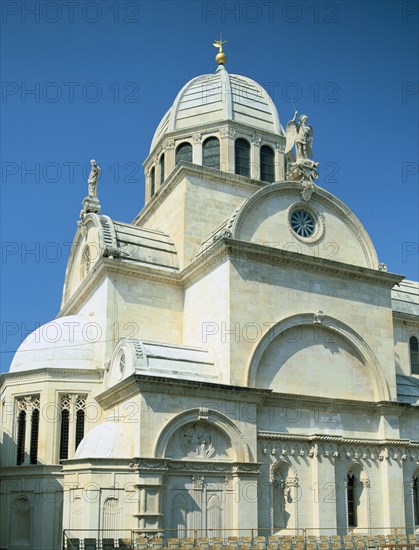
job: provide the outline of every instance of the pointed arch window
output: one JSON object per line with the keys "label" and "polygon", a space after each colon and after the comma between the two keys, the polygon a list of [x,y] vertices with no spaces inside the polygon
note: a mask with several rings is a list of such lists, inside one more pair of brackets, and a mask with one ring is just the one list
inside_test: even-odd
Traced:
{"label": "pointed arch window", "polygon": [[39,419],[40,419],[40,395],[32,395],[17,398],[16,402],[17,414],[16,456],[16,464],[21,465],[26,463],[37,464],[38,460]]}
{"label": "pointed arch window", "polygon": [[202,162],[203,166],[215,168],[220,170],[220,143],[217,137],[209,137],[203,142],[202,151]]}
{"label": "pointed arch window", "polygon": [[163,183],[165,178],[165,157],[164,152],[160,157],[159,163],[160,171],[160,187]]}
{"label": "pointed arch window", "polygon": [[150,171],[150,197],[152,197],[154,195],[155,191],[155,169],[153,166]]}
{"label": "pointed arch window", "polygon": [[418,374],[419,376],[419,347],[418,338],[414,336],[412,336],[409,341],[410,358],[411,372],[413,374]]}
{"label": "pointed arch window", "polygon": [[260,149],[260,179],[267,182],[271,183],[275,181],[274,160],[274,152],[272,148],[264,144]]}
{"label": "pointed arch window", "polygon": [[25,447],[26,425],[26,410],[20,410],[18,414],[17,421],[17,449],[16,464],[19,465],[23,464],[24,460],[25,452]]}
{"label": "pointed arch window", "polygon": [[418,474],[413,477],[413,502],[414,522],[417,527],[419,524],[419,471]]}
{"label": "pointed arch window", "polygon": [[61,396],[61,411],[60,434],[60,444],[59,457],[60,461],[65,460],[73,455],[84,436],[85,431],[86,395],[69,394]]}
{"label": "pointed arch window", "polygon": [[244,139],[240,138],[235,140],[235,173],[243,176],[250,177],[250,145],[248,141]]}
{"label": "pointed arch window", "polygon": [[192,145],[188,142],[184,142],[180,144],[177,146],[175,156],[175,160],[176,166],[180,161],[191,162],[192,164]]}
{"label": "pointed arch window", "polygon": [[31,430],[30,453],[30,464],[37,464],[38,452],[38,447],[39,425],[39,409],[35,409],[32,411],[31,422]]}
{"label": "pointed arch window", "polygon": [[347,493],[347,519],[348,527],[352,528],[357,526],[357,508],[355,491],[356,489],[356,484],[355,475],[351,474],[348,474],[347,479],[346,489]]}

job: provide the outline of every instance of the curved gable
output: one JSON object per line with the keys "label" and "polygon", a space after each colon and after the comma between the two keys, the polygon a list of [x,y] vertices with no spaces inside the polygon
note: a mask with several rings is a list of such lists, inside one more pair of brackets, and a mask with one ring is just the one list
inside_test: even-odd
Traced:
{"label": "curved gable", "polygon": [[[232,226],[232,237],[239,240],[255,243],[295,252],[378,270],[378,258],[372,242],[361,223],[349,208],[327,191],[315,186],[310,200],[304,201],[301,195],[303,189],[302,184],[284,181],[265,187],[254,194],[243,204],[234,218]],[[293,227],[293,213],[307,212],[314,222],[314,233],[309,236],[297,234]]]}
{"label": "curved gable", "polygon": [[63,296],[61,307],[65,305],[87,276],[92,270],[97,261],[102,257],[111,257],[121,260],[125,260],[138,263],[152,267],[174,270],[178,270],[178,263],[176,250],[174,244],[167,235],[161,232],[143,228],[120,222],[114,221],[107,216],[90,213],[82,218],[79,224],[73,243],[67,267],[65,278]]}

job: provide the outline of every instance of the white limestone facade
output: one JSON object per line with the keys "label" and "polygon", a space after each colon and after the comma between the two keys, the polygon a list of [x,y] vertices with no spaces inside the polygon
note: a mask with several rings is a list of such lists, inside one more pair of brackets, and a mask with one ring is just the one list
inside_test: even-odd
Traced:
{"label": "white limestone facade", "polygon": [[94,210],[82,212],[67,266],[61,309],[56,319],[38,329],[21,344],[7,373],[0,377],[1,413],[0,468],[1,480],[0,550],[60,548],[63,531],[76,538],[135,530],[175,537],[244,534],[260,529],[259,534],[296,533],[305,527],[311,535],[387,532],[396,527],[410,534],[419,529],[419,285],[382,267],[370,238],[355,214],[329,191],[304,181],[287,181],[287,165],[295,160],[293,153],[285,154],[286,136],[275,107],[267,92],[249,78],[229,74],[222,64],[213,75],[202,75],[184,86],[156,130],[145,166],[146,189],[145,206],[131,223],[116,221]]}

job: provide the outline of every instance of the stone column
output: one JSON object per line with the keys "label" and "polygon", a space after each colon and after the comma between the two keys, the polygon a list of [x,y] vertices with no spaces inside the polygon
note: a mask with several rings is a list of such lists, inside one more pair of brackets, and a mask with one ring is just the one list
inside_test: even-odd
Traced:
{"label": "stone column", "polygon": [[32,422],[32,415],[33,411],[32,404],[28,403],[26,410],[26,420],[25,439],[24,450],[25,448],[24,459],[24,464],[30,464],[30,450],[31,444]]}
{"label": "stone column", "polygon": [[257,134],[252,137],[251,149],[250,154],[250,177],[259,180],[260,178],[260,156],[261,138]]}
{"label": "stone column", "polygon": [[153,163],[155,170],[155,192],[159,189],[160,185],[160,167],[159,160],[161,152],[160,150],[159,154],[156,154],[153,158]]}
{"label": "stone column", "polygon": [[74,394],[70,394],[69,421],[69,428],[68,451],[68,459],[73,458],[75,451],[75,445],[76,423],[76,416],[75,412],[76,406],[76,400],[77,396]]}
{"label": "stone column", "polygon": [[285,180],[285,157],[284,152],[285,148],[285,144],[281,142],[277,142],[275,148],[275,181],[280,181]]}
{"label": "stone column", "polygon": [[224,127],[220,128],[220,170],[233,174],[235,173],[234,158],[234,142],[235,130],[229,126]]}
{"label": "stone column", "polygon": [[193,147],[192,156],[192,162],[195,164],[202,166],[202,134],[198,132],[197,132],[193,134],[192,139],[192,149]]}
{"label": "stone column", "polygon": [[149,175],[149,171],[150,170],[146,169],[144,171],[144,177],[145,183],[144,181],[145,189],[145,203],[147,203],[150,199],[150,186]]}
{"label": "stone column", "polygon": [[166,139],[163,146],[165,155],[165,179],[171,174],[175,167],[175,146],[174,148],[175,143],[173,139]]}

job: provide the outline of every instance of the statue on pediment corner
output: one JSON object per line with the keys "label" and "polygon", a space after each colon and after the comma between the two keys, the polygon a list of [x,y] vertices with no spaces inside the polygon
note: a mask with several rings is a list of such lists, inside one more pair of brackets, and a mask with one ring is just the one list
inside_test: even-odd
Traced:
{"label": "statue on pediment corner", "polygon": [[[306,181],[313,183],[319,177],[318,170],[319,163],[312,160],[311,158],[313,154],[312,148],[313,140],[313,130],[312,126],[307,124],[308,116],[304,114],[300,115],[299,123],[297,120],[298,111],[295,111],[293,119],[288,122],[286,130],[286,144],[284,153],[289,154],[295,145],[295,153],[296,161],[288,164],[286,179],[290,181],[297,181],[301,182]],[[306,197],[311,195],[311,193],[306,193]]]}

